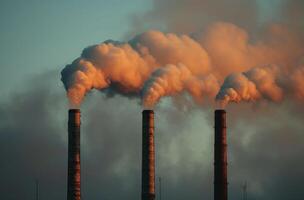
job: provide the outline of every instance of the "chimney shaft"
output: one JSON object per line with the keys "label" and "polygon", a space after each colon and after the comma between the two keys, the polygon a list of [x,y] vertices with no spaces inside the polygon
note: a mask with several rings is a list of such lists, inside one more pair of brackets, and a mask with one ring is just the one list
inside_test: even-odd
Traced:
{"label": "chimney shaft", "polygon": [[142,167],[142,200],[154,200],[155,198],[155,163],[154,130],[154,114],[153,110],[144,110],[142,113]]}
{"label": "chimney shaft", "polygon": [[67,200],[80,200],[81,198],[80,187],[80,110],[78,109],[70,109],[69,111],[68,128],[68,183]]}
{"label": "chimney shaft", "polygon": [[214,200],[227,200],[227,150],[226,117],[226,111],[224,110],[216,110],[215,113],[215,134],[214,155]]}

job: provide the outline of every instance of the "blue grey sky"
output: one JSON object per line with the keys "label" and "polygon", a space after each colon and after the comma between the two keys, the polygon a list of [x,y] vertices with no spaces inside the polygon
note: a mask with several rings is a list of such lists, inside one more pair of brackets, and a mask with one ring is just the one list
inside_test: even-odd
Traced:
{"label": "blue grey sky", "polygon": [[117,39],[121,39],[128,30],[130,17],[133,13],[139,13],[149,9],[149,1],[137,0],[131,0],[127,1],[121,0],[92,0],[88,1],[76,0],[71,1],[67,0],[27,0],[29,1],[17,0],[12,1],[6,0],[0,1],[0,65],[1,69],[0,80],[0,90],[7,92],[17,85],[22,84],[26,80],[36,74],[40,74],[49,70],[58,69],[69,63],[79,55],[84,47],[101,42],[110,38]]}

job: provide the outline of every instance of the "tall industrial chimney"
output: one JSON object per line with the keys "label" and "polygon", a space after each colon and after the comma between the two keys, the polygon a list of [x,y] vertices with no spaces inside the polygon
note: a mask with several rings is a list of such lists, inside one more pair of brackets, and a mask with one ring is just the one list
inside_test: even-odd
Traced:
{"label": "tall industrial chimney", "polygon": [[227,200],[227,167],[227,144],[226,123],[226,111],[224,110],[215,110],[215,134],[214,155],[214,200]]}
{"label": "tall industrial chimney", "polygon": [[69,111],[68,128],[68,183],[67,200],[80,200],[81,198],[80,185],[80,110],[78,109],[70,109]]}
{"label": "tall industrial chimney", "polygon": [[154,200],[155,198],[155,167],[154,134],[154,114],[153,110],[144,110],[142,113],[142,167],[142,200]]}

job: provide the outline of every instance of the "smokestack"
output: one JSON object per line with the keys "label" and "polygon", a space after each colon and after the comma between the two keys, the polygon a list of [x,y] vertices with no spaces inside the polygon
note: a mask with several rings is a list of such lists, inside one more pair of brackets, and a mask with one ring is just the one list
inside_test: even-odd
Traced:
{"label": "smokestack", "polygon": [[214,155],[214,200],[227,200],[227,147],[226,126],[226,111],[224,110],[215,110],[215,134]]}
{"label": "smokestack", "polygon": [[143,116],[142,123],[142,200],[154,200],[155,198],[155,167],[154,134],[154,114],[153,110],[144,110],[142,113],[142,118]]}
{"label": "smokestack", "polygon": [[80,110],[78,109],[71,109],[69,110],[68,131],[68,183],[67,200],[80,200],[81,198],[80,187]]}

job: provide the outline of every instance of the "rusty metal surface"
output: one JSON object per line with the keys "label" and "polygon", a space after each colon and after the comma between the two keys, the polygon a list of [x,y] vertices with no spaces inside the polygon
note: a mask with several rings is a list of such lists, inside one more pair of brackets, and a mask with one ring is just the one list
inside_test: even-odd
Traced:
{"label": "rusty metal surface", "polygon": [[81,195],[80,174],[80,110],[78,109],[70,109],[69,111],[68,132],[68,183],[67,200],[79,200],[81,199]]}
{"label": "rusty metal surface", "polygon": [[228,191],[227,190],[227,143],[226,122],[226,111],[224,110],[216,110],[215,113],[215,133],[214,154],[214,200],[227,200]]}
{"label": "rusty metal surface", "polygon": [[155,198],[155,154],[154,133],[154,114],[153,110],[144,110],[142,113],[142,167],[142,200],[154,200]]}

